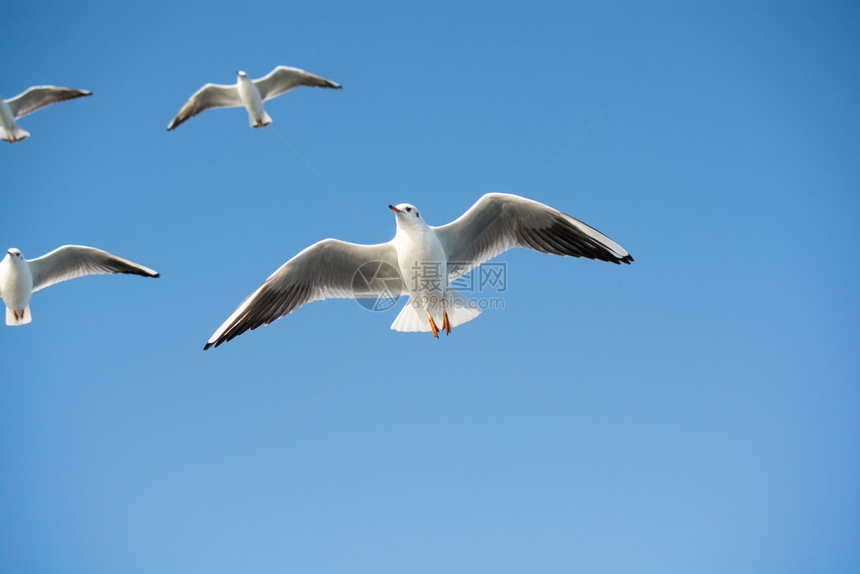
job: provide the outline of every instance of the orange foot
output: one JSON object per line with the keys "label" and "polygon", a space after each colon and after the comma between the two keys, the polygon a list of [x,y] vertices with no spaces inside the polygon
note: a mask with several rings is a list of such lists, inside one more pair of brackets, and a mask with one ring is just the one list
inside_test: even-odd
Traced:
{"label": "orange foot", "polygon": [[428,310],[427,312],[433,336],[438,339],[438,329],[436,325],[432,316]]}
{"label": "orange foot", "polygon": [[442,328],[446,331],[446,335],[450,335],[451,331],[451,327],[447,313],[447,311],[443,302],[443,324]]}

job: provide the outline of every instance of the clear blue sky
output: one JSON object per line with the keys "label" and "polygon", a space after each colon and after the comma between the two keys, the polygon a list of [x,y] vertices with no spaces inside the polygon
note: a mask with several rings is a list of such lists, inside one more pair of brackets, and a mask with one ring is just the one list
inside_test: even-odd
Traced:
{"label": "clear blue sky", "polygon": [[[52,84],[92,90],[95,96],[53,106],[20,120],[31,139],[0,147],[0,245],[33,258],[67,242],[97,246],[157,269],[163,277],[100,276],[74,280],[34,294],[30,326],[0,329],[0,571],[21,573],[246,572],[714,572],[855,572],[860,570],[860,389],[856,250],[860,209],[860,8],[856,2],[615,4],[581,3],[220,3],[15,2],[3,2],[0,94],[8,99],[32,85]],[[367,243],[390,239],[395,225],[388,203],[413,202],[431,224],[448,223],[486,192],[520,193],[558,208],[604,231],[637,258],[630,267],[516,251],[504,253],[509,283],[502,310],[489,311],[440,340],[388,330],[397,312],[371,313],[352,301],[321,301],[208,352],[201,347],[228,314],[277,267],[306,246],[327,237]],[[206,112],[167,134],[165,125],[204,82],[232,83],[239,68],[258,78],[279,64],[302,67],[343,84],[343,91],[299,89],[268,103],[272,128],[252,130],[242,109]]]}

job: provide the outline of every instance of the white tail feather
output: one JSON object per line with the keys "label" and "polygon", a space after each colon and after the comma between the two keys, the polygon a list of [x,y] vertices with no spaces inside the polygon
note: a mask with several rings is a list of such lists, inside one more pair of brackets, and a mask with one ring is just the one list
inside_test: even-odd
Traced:
{"label": "white tail feather", "polygon": [[0,128],[0,139],[11,142],[16,142],[25,139],[30,136],[30,133],[16,125],[15,124],[13,132],[10,132],[4,128]]}
{"label": "white tail feather", "polygon": [[[443,307],[439,298],[429,302],[425,302],[411,295],[407,302],[391,325],[392,330],[404,332],[431,332],[431,328],[428,316],[428,309],[432,315],[437,328],[441,329],[443,324]],[[449,323],[452,328],[472,320],[481,313],[481,309],[472,301],[454,289],[448,288],[445,297],[444,309],[448,315]]]}
{"label": "white tail feather", "polygon": [[6,306],[6,324],[12,326],[18,326],[30,323],[32,319],[31,318],[30,310],[28,305],[23,312],[23,318],[18,318],[13,310]]}
{"label": "white tail feather", "polygon": [[256,118],[251,114],[249,114],[249,119],[251,127],[257,128],[264,127],[272,123],[272,119],[265,110],[263,110],[261,119],[263,120],[259,123]]}

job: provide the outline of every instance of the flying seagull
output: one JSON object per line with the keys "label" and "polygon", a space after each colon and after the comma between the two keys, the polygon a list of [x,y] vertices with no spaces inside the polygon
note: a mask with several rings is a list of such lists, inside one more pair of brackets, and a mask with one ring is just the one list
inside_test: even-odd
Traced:
{"label": "flying seagull", "polygon": [[75,245],[65,245],[41,257],[31,260],[25,259],[19,249],[11,248],[0,262],[0,294],[6,306],[6,325],[23,325],[31,322],[29,303],[32,293],[59,282],[91,274],[120,273],[143,275],[149,277],[159,277],[159,273],[144,266],[95,248]]}
{"label": "flying seagull", "polygon": [[251,127],[257,128],[269,125],[273,121],[263,108],[263,102],[273,98],[285,92],[302,85],[340,89],[341,85],[298,68],[283,66],[278,66],[266,76],[252,81],[244,71],[237,71],[237,83],[232,86],[208,83],[194,93],[166,128],[170,131],[188,119],[209,108],[244,106],[248,112]]}
{"label": "flying seagull", "polygon": [[625,249],[598,231],[578,220],[539,202],[511,194],[486,194],[460,217],[449,224],[438,227],[428,226],[415,206],[406,203],[387,206],[395,212],[396,234],[390,242],[373,245],[360,245],[327,238],[307,248],[281,266],[236,309],[208,340],[204,349],[219,345],[247,331],[272,322],[309,302],[329,298],[395,298],[405,294],[410,298],[390,327],[395,331],[430,332],[437,338],[440,330],[450,333],[452,328],[476,317],[481,311],[476,304],[449,286],[449,282],[491,258],[513,247],[526,247],[540,252],[628,264],[634,260]]}
{"label": "flying seagull", "polygon": [[93,95],[90,91],[53,86],[34,86],[10,100],[4,100],[0,97],[0,139],[13,143],[26,138],[31,134],[18,126],[15,120],[49,105],[58,102],[79,97]]}

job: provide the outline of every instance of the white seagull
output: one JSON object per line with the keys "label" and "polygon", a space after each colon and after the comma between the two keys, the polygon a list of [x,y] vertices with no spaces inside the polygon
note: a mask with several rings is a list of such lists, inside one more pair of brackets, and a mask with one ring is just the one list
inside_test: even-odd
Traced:
{"label": "white seagull", "polygon": [[247,331],[272,322],[309,302],[329,298],[376,298],[395,299],[404,293],[410,297],[391,326],[394,331],[431,332],[437,339],[440,328],[450,334],[452,328],[476,317],[482,311],[476,304],[449,286],[449,282],[491,258],[513,247],[526,247],[540,252],[628,264],[634,260],[625,249],[592,227],[544,204],[517,195],[494,193],[483,196],[463,215],[449,224],[438,227],[429,226],[411,204],[388,205],[395,212],[396,234],[390,242],[373,245],[360,245],[327,238],[307,248],[281,266],[236,309],[208,340],[203,350],[219,345]]}
{"label": "white seagull", "polygon": [[194,93],[166,128],[170,131],[188,119],[209,108],[244,106],[248,112],[251,127],[257,128],[269,125],[273,121],[263,108],[263,102],[273,98],[285,92],[302,85],[340,89],[342,85],[295,67],[278,66],[266,76],[252,81],[244,71],[237,71],[237,83],[233,85],[223,85],[208,83]]}
{"label": "white seagull", "polygon": [[91,274],[117,273],[136,274],[151,277],[159,277],[159,273],[144,266],[95,248],[75,245],[65,245],[41,257],[31,260],[25,259],[20,250],[13,248],[8,250],[6,255],[0,262],[0,294],[6,306],[6,325],[23,325],[31,322],[29,303],[32,293],[59,282]]}
{"label": "white seagull", "polygon": [[0,139],[13,143],[26,138],[31,134],[18,126],[15,120],[49,105],[58,102],[79,97],[92,95],[91,91],[52,86],[34,86],[10,100],[4,100],[0,96]]}

